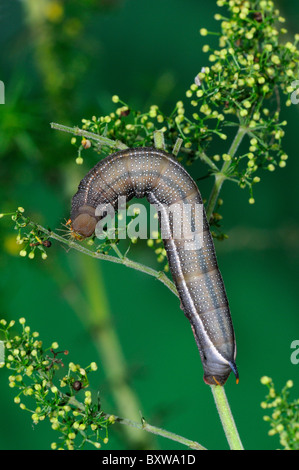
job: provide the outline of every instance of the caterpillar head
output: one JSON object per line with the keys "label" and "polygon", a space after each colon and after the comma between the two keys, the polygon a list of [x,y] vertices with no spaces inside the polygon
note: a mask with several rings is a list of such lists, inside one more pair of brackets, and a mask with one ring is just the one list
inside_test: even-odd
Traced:
{"label": "caterpillar head", "polygon": [[79,214],[71,223],[72,231],[74,235],[75,238],[88,238],[94,233],[97,222],[96,218],[86,213],[82,214]]}
{"label": "caterpillar head", "polygon": [[71,233],[74,238],[81,240],[89,237],[93,235],[97,222],[95,215],[95,209],[89,206],[82,206],[76,216],[71,218],[68,222],[71,228]]}

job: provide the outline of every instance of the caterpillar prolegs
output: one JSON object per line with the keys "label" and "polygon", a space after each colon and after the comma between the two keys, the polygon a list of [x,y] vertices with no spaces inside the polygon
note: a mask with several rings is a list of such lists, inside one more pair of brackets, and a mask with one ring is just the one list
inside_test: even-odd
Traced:
{"label": "caterpillar prolegs", "polygon": [[[173,237],[174,215],[166,210],[174,204],[184,208],[186,204],[193,208],[200,204],[203,209],[202,199],[196,184],[188,173],[176,159],[162,150],[151,148],[134,148],[116,152],[97,163],[80,182],[77,193],[72,197],[71,224],[73,232],[84,238],[92,236],[99,220],[96,210],[100,204],[110,204],[116,208],[118,197],[125,196],[127,200],[146,197],[151,204],[155,204],[158,209],[160,224],[167,224],[169,236],[163,239],[168,258],[170,271],[181,301],[181,306],[190,323],[200,354],[204,370],[204,381],[208,384],[224,385],[232,370],[238,380],[238,372],[235,362],[236,350],[235,337],[227,298],[222,277],[219,270],[212,238],[204,209],[202,210],[201,247],[186,248],[186,240],[182,237]],[[191,217],[192,231],[196,233],[195,213],[192,208]]]}

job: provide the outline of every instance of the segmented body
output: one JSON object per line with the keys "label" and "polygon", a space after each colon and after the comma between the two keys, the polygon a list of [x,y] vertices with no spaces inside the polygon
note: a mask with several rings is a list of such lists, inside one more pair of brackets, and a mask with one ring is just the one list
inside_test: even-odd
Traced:
{"label": "segmented body", "polygon": [[[71,213],[72,229],[83,237],[88,237],[93,234],[97,222],[96,209],[99,204],[111,203],[115,208],[119,196],[126,196],[127,200],[134,197],[141,198],[146,197],[151,204],[155,204],[171,232],[174,221],[167,211],[168,207],[174,204],[202,205],[202,199],[196,184],[188,173],[176,159],[163,151],[153,148],[134,148],[117,152],[100,161],[82,180],[72,200],[72,209]],[[224,385],[232,369],[238,379],[238,374],[235,362],[236,349],[234,332],[227,298],[222,277],[218,267],[214,245],[206,215],[203,209],[202,247],[194,250],[186,249],[185,240],[170,236],[163,240],[167,254],[171,273],[181,301],[181,306],[190,323],[200,354],[204,370],[204,381],[209,384]]]}

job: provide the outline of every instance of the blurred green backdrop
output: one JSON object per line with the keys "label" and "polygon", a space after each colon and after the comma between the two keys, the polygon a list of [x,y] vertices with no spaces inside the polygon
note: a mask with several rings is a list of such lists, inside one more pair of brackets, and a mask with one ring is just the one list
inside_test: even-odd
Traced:
{"label": "blurred green backdrop", "polygon": [[[80,180],[98,158],[91,152],[82,167],[74,165],[75,149],[70,144],[70,137],[50,130],[50,121],[79,126],[82,118],[109,113],[114,109],[110,97],[116,93],[129,104],[143,110],[155,102],[167,113],[180,98],[204,64],[203,41],[198,32],[200,27],[218,28],[213,16],[218,10],[216,3],[208,0],[71,0],[5,0],[0,4],[0,78],[6,85],[6,104],[0,106],[1,212],[7,212],[21,205],[39,223],[56,229],[69,216],[70,200]],[[189,324],[179,308],[178,300],[160,283],[145,275],[123,267],[89,259],[75,252],[69,252],[54,242],[47,261],[20,259],[10,221],[1,218],[0,230],[1,256],[1,295],[0,316],[10,320],[24,316],[33,330],[39,331],[45,345],[56,341],[71,353],[70,360],[84,365],[96,360],[100,368],[93,376],[93,388],[100,391],[105,411],[136,419],[124,405],[119,412],[109,378],[105,365],[111,358],[103,357],[97,344],[91,316],[111,314],[121,350],[119,354],[127,366],[125,378],[138,401],[137,407],[147,421],[199,442],[210,449],[228,448],[209,389],[202,380],[202,366]],[[228,241],[216,243],[219,265],[225,281],[237,338],[240,382],[237,387],[232,377],[228,382],[226,390],[244,446],[248,449],[276,449],[279,439],[267,436],[268,426],[262,419],[264,413],[260,406],[266,390],[259,382],[261,375],[270,375],[280,389],[289,378],[294,380],[293,394],[298,393],[298,366],[290,362],[290,343],[298,337],[298,289],[297,282],[299,258],[298,239],[298,106],[294,105],[282,111],[282,118],[288,121],[284,146],[289,156],[287,167],[262,176],[262,181],[255,189],[256,205],[248,205],[248,193],[227,182],[223,189],[223,230],[230,235]],[[58,438],[47,422],[33,426],[29,415],[13,403],[14,391],[7,386],[8,371],[1,369],[0,430],[0,449],[46,449]],[[290,34],[298,32],[299,11],[297,0],[285,0],[278,3]],[[111,429],[107,449],[127,449],[129,444],[124,440],[122,427]],[[159,449],[182,449],[180,445],[164,439],[149,436],[147,445]],[[137,246],[134,250],[134,258],[156,267],[151,251]],[[203,196],[208,197],[212,182],[208,178],[199,186]],[[207,170],[198,163],[190,172],[197,177]]]}

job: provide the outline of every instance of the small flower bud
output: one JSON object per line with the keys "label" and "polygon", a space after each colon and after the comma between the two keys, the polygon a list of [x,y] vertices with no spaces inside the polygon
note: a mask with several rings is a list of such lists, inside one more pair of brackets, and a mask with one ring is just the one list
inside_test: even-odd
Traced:
{"label": "small flower bud", "polygon": [[260,379],[261,383],[261,384],[266,385],[272,382],[272,379],[271,378],[267,376],[264,376]]}
{"label": "small flower bud", "polygon": [[206,36],[208,33],[207,29],[205,28],[201,28],[200,31],[201,36]]}

